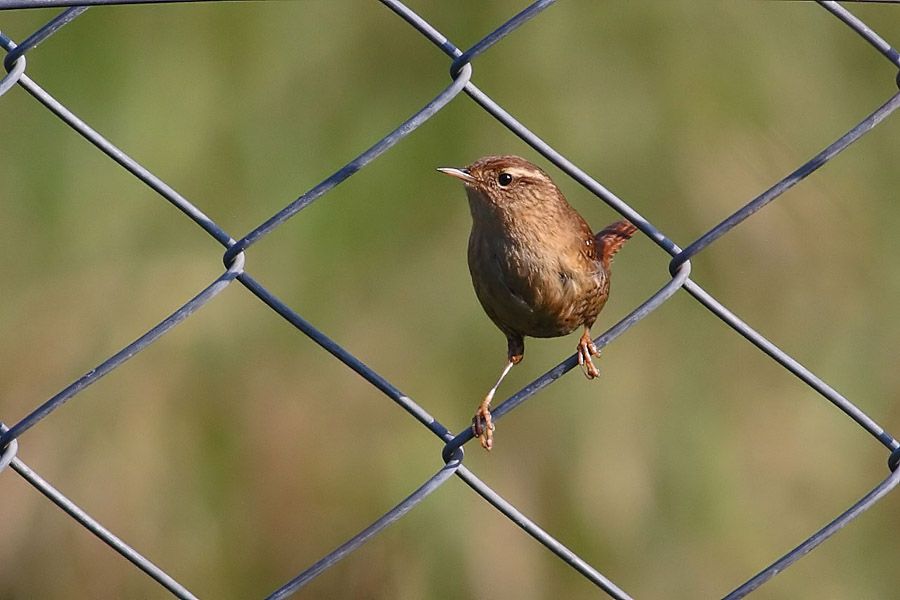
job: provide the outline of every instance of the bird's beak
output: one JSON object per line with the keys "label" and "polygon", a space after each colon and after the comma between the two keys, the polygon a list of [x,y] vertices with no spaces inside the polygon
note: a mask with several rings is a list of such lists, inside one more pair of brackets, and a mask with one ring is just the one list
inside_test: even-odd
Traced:
{"label": "bird's beak", "polygon": [[475,182],[476,180],[468,171],[467,169],[449,168],[438,168],[437,171],[441,172],[461,180],[466,183],[470,184]]}

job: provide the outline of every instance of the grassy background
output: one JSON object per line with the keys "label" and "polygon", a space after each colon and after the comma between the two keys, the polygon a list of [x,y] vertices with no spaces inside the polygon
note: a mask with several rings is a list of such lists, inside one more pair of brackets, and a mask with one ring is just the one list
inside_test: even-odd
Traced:
{"label": "grassy background", "polygon": [[[20,457],[100,521],[203,598],[260,598],[360,530],[430,476],[440,465],[440,447],[429,433],[236,284],[150,348],[52,414],[20,439]],[[886,476],[885,451],[837,410],[680,293],[607,348],[593,384],[574,372],[500,422],[495,452],[469,451],[465,462],[501,494],[637,598],[713,598],[725,594],[828,521]],[[477,60],[472,80],[513,114],[625,200],[679,244],[685,245],[841,135],[895,92],[894,72],[881,56],[813,2],[560,2]],[[380,138],[448,85],[448,59],[380,4],[311,1],[93,8],[28,55],[28,75],[238,238]],[[246,268],[256,279],[453,429],[461,429],[505,362],[505,343],[474,299],[464,258],[470,219],[461,186],[434,173],[436,166],[461,165],[487,153],[519,153],[545,166],[595,229],[617,217],[462,96],[403,142],[250,249]],[[158,322],[221,273],[221,246],[16,88],[0,99],[0,279],[0,418],[10,424]],[[701,286],[892,430],[900,423],[897,320],[900,123],[895,115],[854,147],[694,259],[694,277]],[[304,589],[299,598],[594,598],[598,591],[453,479],[414,511]],[[161,589],[7,471],[1,477],[0,598],[163,598]],[[900,507],[895,494],[758,592],[753,598],[882,598],[897,595]],[[595,333],[614,323],[666,282],[668,255],[640,236],[617,257],[614,291]],[[470,46],[524,6],[524,2],[416,2],[409,4],[460,47]],[[528,342],[527,357],[500,389],[504,398],[573,351],[576,337]],[[895,45],[900,43],[900,8],[853,4],[851,9]],[[0,11],[0,30],[21,41],[57,11]]]}

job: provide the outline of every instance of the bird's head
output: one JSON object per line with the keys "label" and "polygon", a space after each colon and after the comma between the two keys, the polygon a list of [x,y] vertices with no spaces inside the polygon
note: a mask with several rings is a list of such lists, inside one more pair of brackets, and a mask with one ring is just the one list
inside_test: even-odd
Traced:
{"label": "bird's head", "polygon": [[544,171],[530,162],[518,156],[486,156],[463,168],[439,168],[438,171],[459,179],[465,184],[471,207],[474,215],[486,210],[491,213],[502,212],[515,212],[550,205],[564,199],[558,188]]}

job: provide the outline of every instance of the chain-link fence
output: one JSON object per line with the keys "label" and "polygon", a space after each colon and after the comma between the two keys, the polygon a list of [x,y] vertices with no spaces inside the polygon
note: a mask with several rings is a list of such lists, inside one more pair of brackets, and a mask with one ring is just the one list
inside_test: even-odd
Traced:
{"label": "chain-link fence", "polygon": [[[224,271],[190,300],[148,331],[15,422],[6,413],[0,445],[3,450],[0,469],[9,467],[84,527],[180,599],[196,597],[183,583],[188,574],[163,570],[124,541],[25,464],[20,455],[27,455],[27,432],[61,406],[147,348],[212,301],[236,281],[283,318],[364,379],[437,437],[444,463],[412,493],[358,533],[270,594],[270,598],[288,597],[400,519],[455,476],[572,569],[614,598],[629,598],[627,582],[614,583],[604,572],[604,564],[592,565],[550,531],[540,526],[478,477],[464,462],[463,447],[474,437],[470,429],[452,432],[397,386],[317,328],[250,274],[253,262],[244,258],[248,249],[410,135],[455,100],[466,96],[587,190],[637,225],[641,232],[671,256],[668,281],[594,341],[599,348],[605,347],[683,290],[731,329],[842,411],[885,447],[889,474],[836,517],[727,595],[727,599],[745,596],[813,550],[888,494],[900,481],[900,444],[864,411],[736,315],[691,278],[691,259],[844,151],[887,118],[900,104],[900,93],[896,93],[831,144],[682,249],[642,215],[526,127],[472,82],[479,57],[528,21],[539,18],[552,0],[536,1],[469,48],[463,51],[430,23],[399,1],[382,0],[383,4],[408,26],[410,35],[422,35],[449,58],[450,83],[406,121],[308,191],[239,238],[231,235],[211,217],[49,94],[28,75],[27,58],[37,46],[88,10],[88,5],[146,3],[151,0],[99,0],[92,2],[61,0],[0,0],[2,10],[70,6],[27,38],[16,42],[0,33],[0,42],[7,52],[3,62],[8,74],[0,82],[0,96],[19,86],[81,136],[175,207],[224,247]],[[896,67],[900,67],[900,53],[866,24],[837,2],[820,2],[809,7],[830,13]],[[493,414],[498,421],[537,395],[577,365],[572,355],[499,404]],[[483,390],[474,384],[471,402],[459,404],[463,416]],[[503,428],[500,447],[515,433]],[[883,77],[893,76],[893,70],[885,69]],[[4,111],[4,119],[16,118]]]}

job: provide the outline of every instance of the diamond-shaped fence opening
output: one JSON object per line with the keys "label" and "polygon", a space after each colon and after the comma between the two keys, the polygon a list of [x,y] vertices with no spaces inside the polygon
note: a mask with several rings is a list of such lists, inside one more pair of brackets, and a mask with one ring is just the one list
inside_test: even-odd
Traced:
{"label": "diamond-shaped fence opening", "polygon": [[[30,294],[8,295],[11,304],[0,318],[14,334],[4,340],[8,383],[3,386],[0,470],[7,500],[0,505],[8,523],[1,548],[0,595],[14,597],[37,584],[20,581],[8,566],[28,561],[38,566],[20,570],[23,579],[79,569],[78,565],[103,559],[94,548],[77,553],[83,540],[54,555],[50,543],[39,538],[49,517],[22,514],[23,494],[13,471],[60,509],[177,598],[227,594],[290,597],[331,569],[343,569],[334,589],[349,597],[385,594],[363,558],[336,566],[345,557],[366,555],[375,534],[405,527],[415,517],[418,530],[384,543],[404,546],[396,554],[405,557],[432,545],[445,568],[393,565],[395,581],[409,581],[391,594],[411,597],[435,596],[423,579],[449,585],[450,595],[508,597],[516,589],[499,582],[534,581],[549,576],[542,559],[515,548],[532,542],[509,533],[516,525],[540,545],[541,556],[556,556],[553,567],[573,574],[554,593],[591,593],[595,587],[614,599],[631,597],[625,589],[680,596],[677,590],[708,590],[708,595],[722,597],[721,581],[734,581],[726,598],[743,598],[880,502],[899,482],[900,444],[863,409],[876,409],[890,419],[889,399],[871,399],[872,390],[897,389],[888,369],[896,348],[843,343],[837,338],[848,330],[828,322],[839,315],[853,314],[856,326],[881,344],[897,330],[874,297],[893,304],[897,271],[877,240],[893,240],[897,220],[893,199],[861,188],[886,165],[896,166],[896,138],[878,137],[876,154],[884,162],[872,166],[853,162],[855,144],[880,127],[900,104],[895,82],[900,54],[874,30],[896,37],[900,9],[890,6],[858,6],[864,21],[836,2],[748,4],[749,10],[792,19],[796,34],[779,40],[796,48],[797,55],[782,55],[765,45],[783,34],[784,23],[744,22],[711,3],[698,10],[673,2],[662,8],[615,2],[599,7],[571,3],[557,18],[549,0],[498,17],[496,7],[475,19],[484,6],[423,6],[418,12],[395,0],[383,0],[378,13],[352,5],[253,3],[241,6],[241,19],[221,21],[218,10],[235,10],[213,3],[206,6],[204,27],[190,30],[162,20],[175,5],[151,8],[89,8],[89,5],[155,4],[148,1],[0,0],[0,9],[67,8],[19,40],[6,29],[0,35],[6,74],[0,82],[5,164],[31,150],[24,135],[53,135],[53,156],[28,155],[29,175],[0,167],[7,220],[3,235],[10,240],[3,278],[7,289],[32,285]],[[465,458],[473,437],[465,418],[490,381],[473,375],[455,380],[483,362],[500,365],[502,337],[480,316],[470,330],[490,330],[494,357],[470,359],[465,316],[454,325],[442,320],[459,306],[475,307],[469,296],[451,300],[467,282],[448,266],[465,263],[462,255],[445,259],[436,222],[463,224],[462,192],[436,177],[432,183],[419,175],[436,167],[453,165],[458,155],[472,159],[498,149],[472,150],[466,137],[520,149],[522,141],[568,177],[557,177],[571,197],[593,195],[639,228],[638,243],[661,249],[645,261],[657,270],[642,272],[627,257],[618,258],[614,299],[621,314],[595,341],[599,348],[641,333],[647,362],[635,368],[604,355],[600,386],[559,379],[578,365],[570,355],[496,406],[499,448],[491,455]],[[659,95],[681,89],[680,103],[709,101],[699,87],[711,81],[698,74],[701,57],[743,75],[733,106],[712,105],[695,109],[710,118],[691,127],[716,128],[722,111],[747,109],[740,100],[764,113],[765,90],[809,91],[795,104],[799,124],[776,133],[737,132],[729,147],[747,169],[729,172],[730,166],[707,163],[701,172],[688,154],[699,145],[680,128],[673,138]],[[591,169],[594,176],[545,139],[563,137],[524,126],[525,116],[552,112],[562,131],[592,129],[591,116],[604,123],[622,149],[603,149],[605,161],[617,151],[627,157],[652,138],[677,150],[649,157],[644,163],[614,173],[622,199],[598,181],[604,169]],[[131,482],[171,477],[171,486],[199,490],[188,497],[207,501],[208,507],[186,506],[183,499],[126,516],[118,509],[115,475],[94,471],[77,462],[90,434],[65,425],[88,414],[106,438],[105,456],[85,462],[142,474]],[[311,180],[307,165],[324,165],[332,173],[286,204],[272,200],[276,177],[263,192],[247,188],[238,174],[209,173],[194,179],[195,151],[239,156],[232,165],[283,169],[290,151],[302,154],[293,183]],[[137,108],[121,118],[140,119],[168,94],[192,99],[197,131],[168,131],[165,112],[146,117],[160,125],[160,140],[146,127],[138,137],[113,119],[94,129],[91,121],[103,119],[104,105],[131,102]],[[319,64],[317,76],[295,79],[288,61],[266,45],[291,39],[288,19],[269,30],[252,28],[253,11],[308,12],[310,21],[298,35],[315,36],[301,58]],[[810,322],[782,322],[798,314],[821,326],[821,345],[836,348],[820,360],[850,383],[844,394],[825,382],[829,369],[811,370],[784,349],[803,347],[794,337],[809,336]],[[203,49],[222,27],[233,45],[212,52],[234,60],[233,79],[208,88],[190,83],[191,73],[203,75],[210,56],[193,57],[178,45]],[[54,427],[59,440],[44,438],[34,452],[48,461],[50,472],[72,469],[86,482],[79,495],[87,500],[70,499],[51,482],[70,473],[43,476],[27,464],[32,430]],[[195,248],[180,249],[174,238],[200,236],[196,228],[176,231],[172,221],[191,222],[224,248],[223,269],[203,279]],[[190,556],[216,551],[217,564],[253,562],[264,573],[236,589],[228,577],[194,572]],[[140,34],[125,28],[114,39],[99,38],[88,28],[90,16],[103,11],[147,10]],[[459,506],[458,479],[505,520],[487,522],[460,509],[435,515],[424,500],[456,493],[447,501]],[[169,314],[104,360],[96,360],[108,338],[121,335],[115,321],[133,312]],[[28,274],[14,270],[13,244],[34,252],[57,242],[63,249],[45,250],[63,265],[23,285]],[[720,480],[697,473],[712,467],[706,460],[674,477],[679,481],[652,482],[654,462],[721,455]],[[616,555],[629,527],[673,560],[627,565]],[[154,446],[152,437],[192,439],[186,447],[222,462],[215,472],[193,473],[179,467],[178,454],[161,442]],[[224,528],[222,521],[248,519],[237,548],[207,547],[191,543],[188,532]],[[886,473],[862,472],[846,455],[865,433],[885,447]],[[131,395],[147,412],[131,413],[129,426],[117,421],[123,414],[90,407],[91,385],[120,378],[104,392],[127,404]],[[129,254],[113,267],[108,255],[132,244],[133,255],[152,254],[161,264],[151,286],[128,279]],[[58,68],[51,91],[41,86],[42,49],[36,47],[51,38],[58,44],[48,57],[66,45],[89,45]],[[608,420],[620,402],[659,412],[681,428],[675,431],[635,412],[612,425],[586,425],[595,415],[587,406],[602,403]],[[792,61],[814,56],[848,79],[829,88],[832,95],[822,99],[822,84],[806,73],[792,73]],[[333,58],[314,54],[321,39],[355,46],[359,65],[351,74],[327,69]],[[230,131],[227,115],[250,114],[260,124],[289,130],[285,135],[239,140]],[[226,346],[229,334],[253,337],[242,321],[250,322],[265,306],[282,318],[273,326],[270,319],[256,341],[268,346],[262,356],[258,347]],[[133,192],[152,199],[111,217],[120,198],[110,198],[104,179],[129,174]],[[707,414],[736,398],[758,398],[758,411],[750,423],[727,422]],[[274,232],[320,231],[324,253],[307,246],[262,248]],[[759,60],[770,66],[772,75],[719,45],[728,35],[749,35],[759,47]],[[842,195],[843,205],[803,200],[795,211],[774,212],[789,191],[817,185],[820,196]],[[149,438],[147,461],[117,467],[116,447],[131,436]],[[259,508],[221,496],[216,478],[233,478],[269,503]],[[432,89],[405,120],[394,122],[383,137],[370,134],[386,113],[411,104],[412,90]],[[381,481],[410,480],[410,473],[435,460],[428,475],[416,476],[407,496],[392,493],[391,498],[368,498]],[[146,59],[129,72],[116,71],[107,53],[119,43],[157,60]],[[288,341],[273,329],[300,331],[335,359],[323,362],[320,352],[303,365],[294,335]],[[762,487],[773,497],[770,508],[745,515],[733,496]],[[196,322],[200,337],[215,329],[214,341],[200,343],[201,357],[185,355],[177,332]],[[371,461],[357,472],[371,478],[315,487],[348,460]],[[132,281],[127,290],[104,289],[105,271],[94,275],[69,263],[94,260],[112,270],[116,282]],[[610,450],[598,439],[618,428],[618,441],[640,439],[622,446],[621,455],[585,456],[588,447]],[[41,399],[31,384],[17,384],[15,369],[35,369],[35,379],[62,391]],[[329,196],[362,199],[344,213],[306,210]],[[870,548],[845,550],[837,559],[855,556],[850,569],[862,570],[885,552]],[[138,159],[146,147],[166,146],[170,175]],[[784,141],[794,131],[806,132],[801,144],[817,144],[805,160],[792,159]],[[836,125],[814,100],[826,106],[851,104],[858,121]],[[66,329],[78,303],[90,304],[98,326]],[[778,486],[818,461],[834,461],[833,469],[821,468],[829,476]],[[565,32],[581,43],[599,43],[609,52],[598,56],[599,45],[557,58],[555,44],[566,46]],[[355,89],[366,99],[349,116],[330,109]],[[884,96],[874,105],[862,105],[861,81],[883,84]],[[645,318],[680,298],[676,326]],[[85,206],[70,206],[65,195],[88,186],[101,199]],[[576,88],[609,75],[592,106],[578,109],[590,99]],[[394,172],[377,171],[376,159],[413,151]],[[680,542],[690,523],[713,529],[699,538],[700,549]],[[763,362],[772,382],[759,382],[743,371],[746,360]],[[404,281],[416,260],[449,270]],[[736,314],[784,313],[759,330]],[[273,533],[282,528],[314,537],[295,548]],[[820,431],[792,431],[794,411],[826,428]],[[192,397],[163,400],[171,392],[167,378],[185,378],[194,386],[177,388]],[[806,395],[832,404],[825,421],[816,402],[781,401],[778,396]],[[814,21],[834,45],[816,46],[802,22]],[[438,26],[448,22],[468,37],[484,36],[467,48]],[[770,261],[784,260],[790,271],[783,279],[765,280]],[[652,178],[677,172],[678,181],[629,185],[622,177]],[[666,40],[676,36],[691,40],[682,55],[665,54]],[[633,71],[657,60],[659,81],[644,82]],[[653,524],[640,523],[638,503],[658,502]],[[731,186],[731,197],[690,202],[685,199],[708,188],[714,195]],[[360,336],[332,336],[324,332],[340,320],[358,323],[340,332],[360,331]],[[775,164],[787,176],[760,186],[758,173]],[[622,396],[658,381],[665,397]],[[180,305],[170,301],[166,285],[191,290],[192,298]],[[215,311],[239,291],[245,299],[239,310],[225,315]],[[663,222],[682,233],[699,224],[681,246],[663,232]],[[502,100],[491,95],[493,79],[515,79]],[[47,314],[46,323],[16,326],[16,314]],[[546,487],[533,479],[550,475],[539,463],[550,455],[557,473]],[[518,408],[530,407],[531,424],[504,418]],[[111,590],[104,581],[84,582],[84,595]],[[684,25],[697,12],[709,13],[709,22],[688,30]],[[411,423],[438,439],[409,441]],[[860,574],[888,582],[875,590],[898,584],[890,572]],[[802,261],[820,247],[827,258],[813,268]],[[83,375],[65,382],[78,360],[93,367]],[[533,342],[525,365],[537,367],[543,355]],[[265,91],[244,107],[241,86]],[[829,178],[820,169],[848,158],[845,168]],[[42,10],[0,13],[0,27],[7,16],[46,16]],[[846,225],[836,229],[823,228],[810,212]],[[671,198],[647,198],[642,190],[672,189]],[[293,270],[305,286],[303,294],[283,279]],[[709,573],[708,588],[678,580]],[[356,158],[328,164],[334,154],[351,148]],[[466,111],[460,122],[438,124],[452,110]],[[110,522],[129,523],[127,544]],[[322,290],[313,306],[284,299],[299,294],[306,301]],[[267,493],[259,488],[281,479],[286,489]],[[274,590],[256,587],[261,579],[285,582]],[[180,211],[152,212],[161,198]],[[139,94],[124,92],[124,82],[137,77]],[[142,535],[162,552],[142,554]],[[760,453],[759,461],[725,456],[728,453]],[[783,471],[770,481],[756,481],[760,471]],[[305,383],[315,388],[294,399],[293,387]],[[424,142],[415,140],[431,127],[445,127]],[[217,121],[209,103],[230,107]],[[384,512],[378,519],[360,516],[376,505]],[[260,54],[253,70],[237,59]],[[645,281],[650,291],[640,299],[632,291]],[[654,332],[680,330],[682,337],[672,340]],[[308,136],[294,147],[284,140],[295,134]],[[242,368],[237,380],[216,371]],[[450,74],[439,86],[432,67]],[[304,418],[327,431],[303,429]],[[833,306],[862,302],[847,313]],[[383,295],[382,290],[404,286],[398,295]],[[67,128],[47,127],[55,115]],[[821,571],[803,573],[805,578],[831,576]],[[749,238],[737,233],[761,223]],[[722,288],[728,302],[706,290]],[[514,472],[512,476],[491,469],[497,464]],[[240,439],[256,436],[256,444],[241,445]],[[651,451],[654,434],[667,433]],[[759,148],[770,148],[773,155],[759,158]],[[280,547],[253,558],[271,543]],[[159,86],[159,96],[147,97],[147,90]],[[184,180],[193,193],[176,191]],[[856,249],[863,244],[874,248],[868,255]],[[528,516],[539,508],[542,524]],[[316,121],[317,131],[296,120]],[[718,380],[701,370],[719,369]],[[54,520],[54,532],[70,526]],[[641,99],[636,108],[621,97]],[[408,306],[389,306],[402,296]],[[279,370],[298,373],[274,379]],[[622,459],[626,466],[603,471]],[[634,131],[616,139],[616,129]],[[292,529],[297,521],[308,523],[303,530]],[[838,493],[833,481],[848,482]],[[87,291],[71,297],[80,283]],[[680,484],[682,492],[660,489]],[[487,36],[482,23],[495,23]],[[615,519],[630,519],[620,530]],[[685,509],[686,497],[699,503]],[[184,80],[171,71],[186,69]],[[416,340],[409,331],[421,328]]]}

